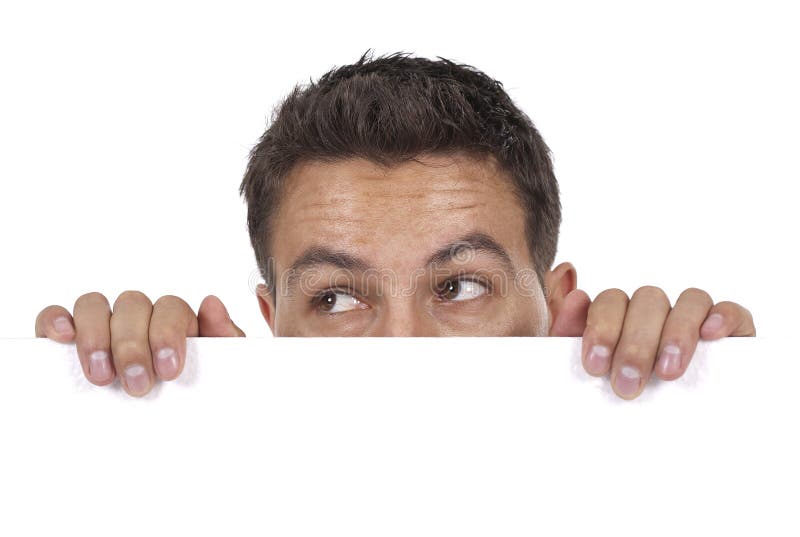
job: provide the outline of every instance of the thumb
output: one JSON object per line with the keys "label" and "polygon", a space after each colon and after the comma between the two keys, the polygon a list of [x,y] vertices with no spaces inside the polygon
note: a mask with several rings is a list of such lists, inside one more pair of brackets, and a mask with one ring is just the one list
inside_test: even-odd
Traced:
{"label": "thumb", "polygon": [[549,336],[554,337],[581,337],[585,331],[589,307],[591,303],[591,300],[586,292],[579,289],[575,289],[565,296],[563,301],[552,324],[550,331]]}
{"label": "thumb", "polygon": [[198,310],[198,318],[199,332],[201,337],[245,337],[245,333],[237,326],[232,321],[224,305],[219,298],[213,295],[208,295],[202,302]]}

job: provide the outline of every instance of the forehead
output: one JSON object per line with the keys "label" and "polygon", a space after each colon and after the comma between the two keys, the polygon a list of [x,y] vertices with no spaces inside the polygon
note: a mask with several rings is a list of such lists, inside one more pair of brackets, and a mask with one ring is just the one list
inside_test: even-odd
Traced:
{"label": "forehead", "polygon": [[429,154],[391,168],[386,168],[365,159],[352,159],[333,162],[310,161],[297,165],[286,178],[282,199],[274,220],[271,244],[277,268],[285,268],[307,247],[319,244],[347,251],[382,264],[417,266],[426,255],[448,241],[469,231],[480,231],[491,235],[509,250],[525,249],[524,216],[509,178],[493,158],[477,159],[463,155],[449,156]]}

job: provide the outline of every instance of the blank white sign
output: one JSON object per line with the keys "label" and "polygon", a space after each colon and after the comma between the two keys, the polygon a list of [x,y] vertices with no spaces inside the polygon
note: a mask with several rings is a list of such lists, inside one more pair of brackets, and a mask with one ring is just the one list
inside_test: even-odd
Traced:
{"label": "blank white sign", "polygon": [[97,388],[84,379],[73,346],[35,339],[0,339],[3,373],[0,394],[0,534],[5,535],[385,535],[693,535],[702,534],[797,535],[798,477],[798,357],[790,341],[758,337],[701,342],[688,372],[674,383],[652,380],[638,400],[626,401],[615,397],[606,379],[590,378],[580,366],[580,338],[189,338],[187,365],[179,380],[158,384],[145,398],[130,398],[118,384]]}

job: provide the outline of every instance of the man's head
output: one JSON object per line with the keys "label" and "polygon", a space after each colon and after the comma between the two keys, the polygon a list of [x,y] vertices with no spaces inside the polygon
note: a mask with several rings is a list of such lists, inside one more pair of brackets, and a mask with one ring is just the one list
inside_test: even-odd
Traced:
{"label": "man's head", "polygon": [[271,125],[254,148],[240,190],[248,204],[248,229],[267,292],[259,286],[259,304],[275,335],[546,335],[554,287],[559,298],[575,287],[575,270],[567,263],[550,272],[556,252],[561,213],[559,193],[547,147],[530,119],[514,105],[500,83],[471,67],[442,59],[435,61],[400,53],[375,59],[362,56],[358,63],[334,69],[306,87],[296,86],[274,112]]}

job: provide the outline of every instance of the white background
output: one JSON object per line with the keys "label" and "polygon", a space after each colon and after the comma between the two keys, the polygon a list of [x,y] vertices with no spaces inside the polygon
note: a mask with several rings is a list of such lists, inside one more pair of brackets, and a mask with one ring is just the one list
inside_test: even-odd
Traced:
{"label": "white background", "polygon": [[71,307],[80,294],[100,290],[112,302],[123,289],[139,289],[153,300],[164,294],[178,294],[196,308],[207,293],[219,296],[248,336],[269,336],[252,291],[255,264],[246,229],[245,206],[237,192],[249,150],[266,127],[273,106],[293,87],[340,65],[352,63],[369,47],[378,55],[401,51],[471,64],[503,82],[513,99],[530,115],[553,152],[562,194],[564,220],[556,263],[571,261],[578,268],[578,285],[594,298],[603,288],[620,287],[630,294],[646,283],[662,287],[673,301],[686,286],[708,290],[715,301],[733,300],[752,310],[759,336],[787,333],[794,325],[787,306],[799,298],[792,276],[798,269],[791,230],[798,230],[795,192],[798,166],[798,21],[789,2],[558,3],[481,2],[326,3],[191,3],[25,2],[0,6],[0,224],[2,243],[0,337],[33,337],[35,314],[49,303]]}

